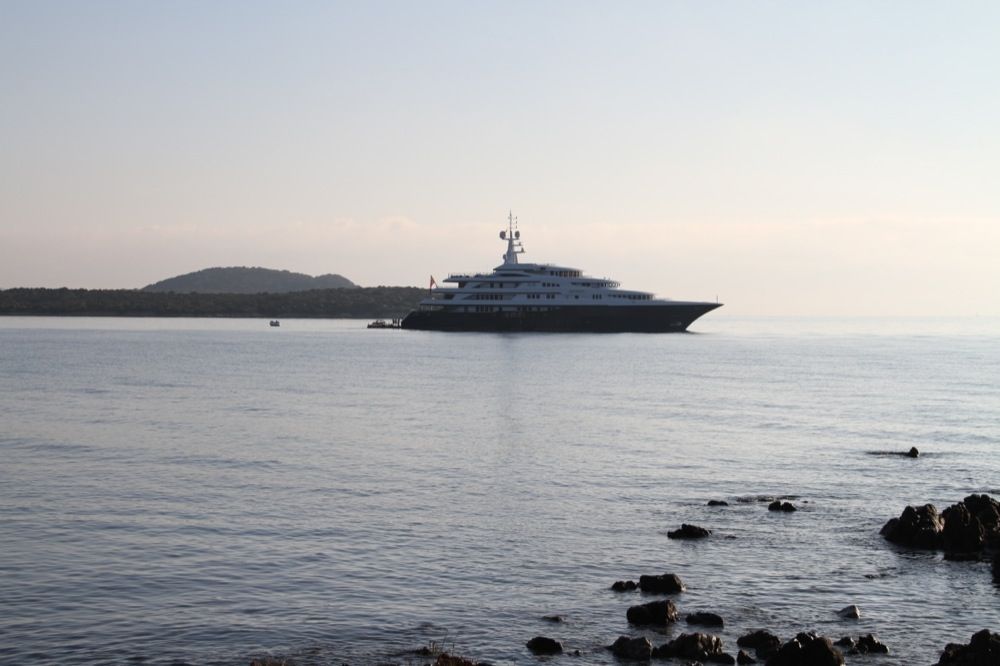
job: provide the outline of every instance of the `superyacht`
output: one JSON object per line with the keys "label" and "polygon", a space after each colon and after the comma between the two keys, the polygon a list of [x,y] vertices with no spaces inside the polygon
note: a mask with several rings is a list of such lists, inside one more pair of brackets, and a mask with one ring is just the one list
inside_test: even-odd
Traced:
{"label": "superyacht", "polygon": [[498,234],[507,245],[502,264],[489,273],[451,275],[443,281],[451,286],[437,286],[432,277],[430,293],[401,323],[401,328],[448,331],[537,331],[560,332],[683,332],[699,317],[722,305],[718,303],[659,299],[650,293],[620,289],[619,282],[586,276],[578,269],[550,264],[521,263],[517,257],[524,252],[515,218],[510,214],[507,228]]}

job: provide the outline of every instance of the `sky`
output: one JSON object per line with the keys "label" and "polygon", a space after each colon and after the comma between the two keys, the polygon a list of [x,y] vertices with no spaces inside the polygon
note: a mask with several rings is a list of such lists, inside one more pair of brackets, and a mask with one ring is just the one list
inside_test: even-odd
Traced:
{"label": "sky", "polygon": [[316,274],[337,272],[362,285],[424,285],[451,272],[486,271],[499,264],[505,246],[498,236],[510,209],[518,217],[527,261],[559,263],[667,298],[721,300],[732,315],[819,316],[999,316],[1000,302],[1000,2],[732,2],[523,2],[268,2],[69,2],[0,0],[0,287],[133,288],[209,266],[261,266]]}

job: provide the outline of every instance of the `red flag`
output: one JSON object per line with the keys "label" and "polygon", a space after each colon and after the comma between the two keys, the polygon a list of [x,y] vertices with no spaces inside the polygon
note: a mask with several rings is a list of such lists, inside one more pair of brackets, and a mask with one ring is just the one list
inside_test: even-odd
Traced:
{"label": "red flag", "polygon": [[430,276],[430,279],[429,290],[432,289],[437,286],[437,284],[433,276]]}

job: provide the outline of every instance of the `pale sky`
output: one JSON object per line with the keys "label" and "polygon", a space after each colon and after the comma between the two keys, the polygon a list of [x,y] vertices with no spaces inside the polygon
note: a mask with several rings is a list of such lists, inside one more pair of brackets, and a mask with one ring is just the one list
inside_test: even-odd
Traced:
{"label": "pale sky", "polygon": [[721,300],[731,315],[1000,315],[1000,2],[720,2],[202,2],[0,1],[0,286],[132,288],[208,266],[262,266],[315,274],[337,272],[362,285],[426,285],[430,275],[494,268],[505,248],[497,236],[511,208],[519,218],[528,261],[560,263],[670,298]]}

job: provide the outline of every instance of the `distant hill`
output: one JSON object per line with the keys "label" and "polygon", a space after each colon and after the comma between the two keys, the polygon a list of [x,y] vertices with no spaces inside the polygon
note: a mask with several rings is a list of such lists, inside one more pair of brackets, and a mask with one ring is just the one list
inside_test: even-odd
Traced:
{"label": "distant hill", "polygon": [[336,288],[358,288],[355,284],[343,276],[335,274],[327,274],[314,277],[306,274],[256,267],[215,267],[166,279],[146,286],[141,291],[154,292],[237,294],[283,293]]}

